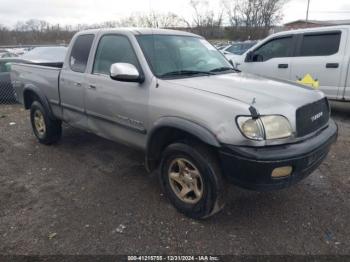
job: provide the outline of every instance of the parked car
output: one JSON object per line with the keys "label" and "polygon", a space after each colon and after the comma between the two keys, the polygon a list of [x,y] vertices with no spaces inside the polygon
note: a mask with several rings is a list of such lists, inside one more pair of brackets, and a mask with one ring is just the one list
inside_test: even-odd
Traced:
{"label": "parked car", "polygon": [[7,50],[10,50],[11,53],[17,55],[15,56],[20,56],[29,51],[29,48],[23,47],[13,47]]}
{"label": "parked car", "polygon": [[9,103],[15,103],[17,100],[15,91],[11,82],[10,73],[10,67],[11,63],[35,64],[37,65],[62,66],[67,48],[65,47],[37,47],[28,52],[20,57],[4,58],[0,60],[0,104]]}
{"label": "parked car", "polygon": [[259,42],[256,41],[247,41],[243,42],[237,42],[227,46],[221,50],[228,60],[232,62],[232,63],[236,68],[236,64],[242,59],[242,55],[253,46]]}
{"label": "parked car", "polygon": [[257,41],[246,41],[244,42],[237,42],[227,46],[223,49],[221,50],[225,53],[223,54],[230,54],[241,55],[244,53],[253,46],[259,42]]}
{"label": "parked car", "polygon": [[23,61],[17,58],[0,58],[0,104],[11,104],[16,102],[16,98],[15,91],[12,85],[10,75],[10,63],[13,62],[23,62]]}
{"label": "parked car", "polygon": [[0,49],[0,59],[3,58],[17,57],[17,55],[15,53],[11,52],[8,50]]}
{"label": "parked car", "polygon": [[350,100],[350,26],[337,26],[335,27],[323,27],[282,32],[270,36],[249,50],[239,63],[238,68],[243,71],[265,76],[270,77],[293,81],[319,89],[325,93],[328,98],[336,100]]}
{"label": "parked car", "polygon": [[62,64],[65,58],[66,53],[67,51],[67,47],[61,46],[50,46],[48,47],[36,47],[20,56],[21,59],[29,61],[32,63],[42,64],[43,63],[58,64]]}
{"label": "parked car", "polygon": [[227,44],[221,44],[213,45],[220,51],[221,51],[228,47],[229,45],[230,47],[230,45],[226,43]]}
{"label": "parked car", "polygon": [[298,182],[313,172],[325,158],[337,136],[337,125],[330,118],[329,104],[323,93],[297,84],[275,81],[248,74],[237,73],[219,51],[200,36],[181,31],[154,29],[102,29],[84,31],[76,34],[71,42],[62,68],[24,64],[13,64],[11,74],[19,99],[30,112],[30,118],[35,136],[42,144],[53,144],[60,139],[62,131],[62,121],[114,141],[118,141],[143,150],[146,157],[145,163],[148,171],[158,170],[161,185],[167,197],[178,210],[192,218],[205,218],[221,210],[225,202],[225,189],[229,181],[242,187],[257,190],[270,190],[288,187]]}

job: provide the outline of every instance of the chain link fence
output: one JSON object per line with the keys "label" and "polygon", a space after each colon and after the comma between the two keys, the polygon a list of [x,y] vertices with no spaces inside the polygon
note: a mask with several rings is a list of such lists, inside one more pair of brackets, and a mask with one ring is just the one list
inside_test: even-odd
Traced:
{"label": "chain link fence", "polygon": [[15,91],[12,85],[10,75],[9,73],[0,73],[0,105],[3,104],[12,104],[17,103],[17,101]]}

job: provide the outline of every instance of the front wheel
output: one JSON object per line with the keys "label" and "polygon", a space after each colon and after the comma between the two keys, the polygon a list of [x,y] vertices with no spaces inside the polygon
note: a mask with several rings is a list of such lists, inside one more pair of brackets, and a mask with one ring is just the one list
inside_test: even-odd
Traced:
{"label": "front wheel", "polygon": [[163,153],[161,164],[160,177],[161,184],[164,191],[171,203],[182,213],[189,217],[197,219],[207,218],[220,211],[224,205],[225,184],[216,158],[209,148],[203,145],[190,145],[183,143],[175,143],[168,146]]}
{"label": "front wheel", "polygon": [[47,112],[39,101],[34,101],[31,106],[30,115],[31,122],[34,133],[40,143],[48,145],[55,143],[60,139],[62,132],[61,121],[57,120],[54,120],[49,117]]}

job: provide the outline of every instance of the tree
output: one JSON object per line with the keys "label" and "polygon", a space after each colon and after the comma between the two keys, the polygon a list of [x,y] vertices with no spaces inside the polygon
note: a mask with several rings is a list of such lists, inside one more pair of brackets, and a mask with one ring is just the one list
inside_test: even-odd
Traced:
{"label": "tree", "polygon": [[228,29],[230,36],[236,39],[252,39],[258,39],[266,36],[272,26],[280,21],[282,17],[281,11],[284,4],[287,0],[223,0],[227,15],[232,28]]}
{"label": "tree", "polygon": [[193,26],[192,31],[201,35],[207,38],[216,37],[222,31],[220,27],[223,25],[223,13],[224,15],[223,9],[221,9],[214,11],[216,9],[211,6],[207,0],[190,0],[189,4],[192,8],[193,12],[193,23],[192,21]]}
{"label": "tree", "polygon": [[219,12],[214,12],[210,7],[209,2],[205,0],[190,0],[190,5],[192,8],[194,12],[193,20],[194,24],[194,26],[199,28],[202,27],[219,27],[222,25],[223,21],[223,10],[217,11]]}
{"label": "tree", "polygon": [[162,28],[175,27],[184,26],[186,25],[184,20],[177,15],[173,13],[170,12],[165,14],[161,13],[153,12],[149,12],[151,13],[137,13],[125,18],[121,19],[121,20],[116,22],[117,27],[118,26],[129,27],[145,27]]}
{"label": "tree", "polygon": [[286,0],[225,0],[224,3],[230,23],[233,27],[242,26],[249,27],[251,28],[262,27],[266,29],[270,28],[273,25],[281,20],[282,16],[281,10]]}
{"label": "tree", "polygon": [[0,32],[3,32],[8,31],[8,28],[1,24],[0,25]]}
{"label": "tree", "polygon": [[275,24],[281,21],[283,17],[281,10],[286,1],[287,0],[266,0],[265,4],[262,6],[261,15],[262,22],[265,27],[269,28]]}

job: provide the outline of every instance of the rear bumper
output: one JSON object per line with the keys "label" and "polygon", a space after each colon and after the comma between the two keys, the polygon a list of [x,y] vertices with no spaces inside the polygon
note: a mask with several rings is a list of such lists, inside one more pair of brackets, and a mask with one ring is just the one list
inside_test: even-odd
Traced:
{"label": "rear bumper", "polygon": [[[300,143],[286,145],[274,146],[259,148],[225,145],[220,152],[220,158],[223,172],[226,177],[233,183],[244,188],[261,191],[281,189],[288,187],[298,182],[313,172],[321,163],[327,155],[330,149],[331,144],[335,142],[337,138],[338,130],[336,123],[331,119],[328,127],[313,137]],[[283,178],[271,178],[272,171],[277,167],[292,166],[293,170],[290,176]]]}

